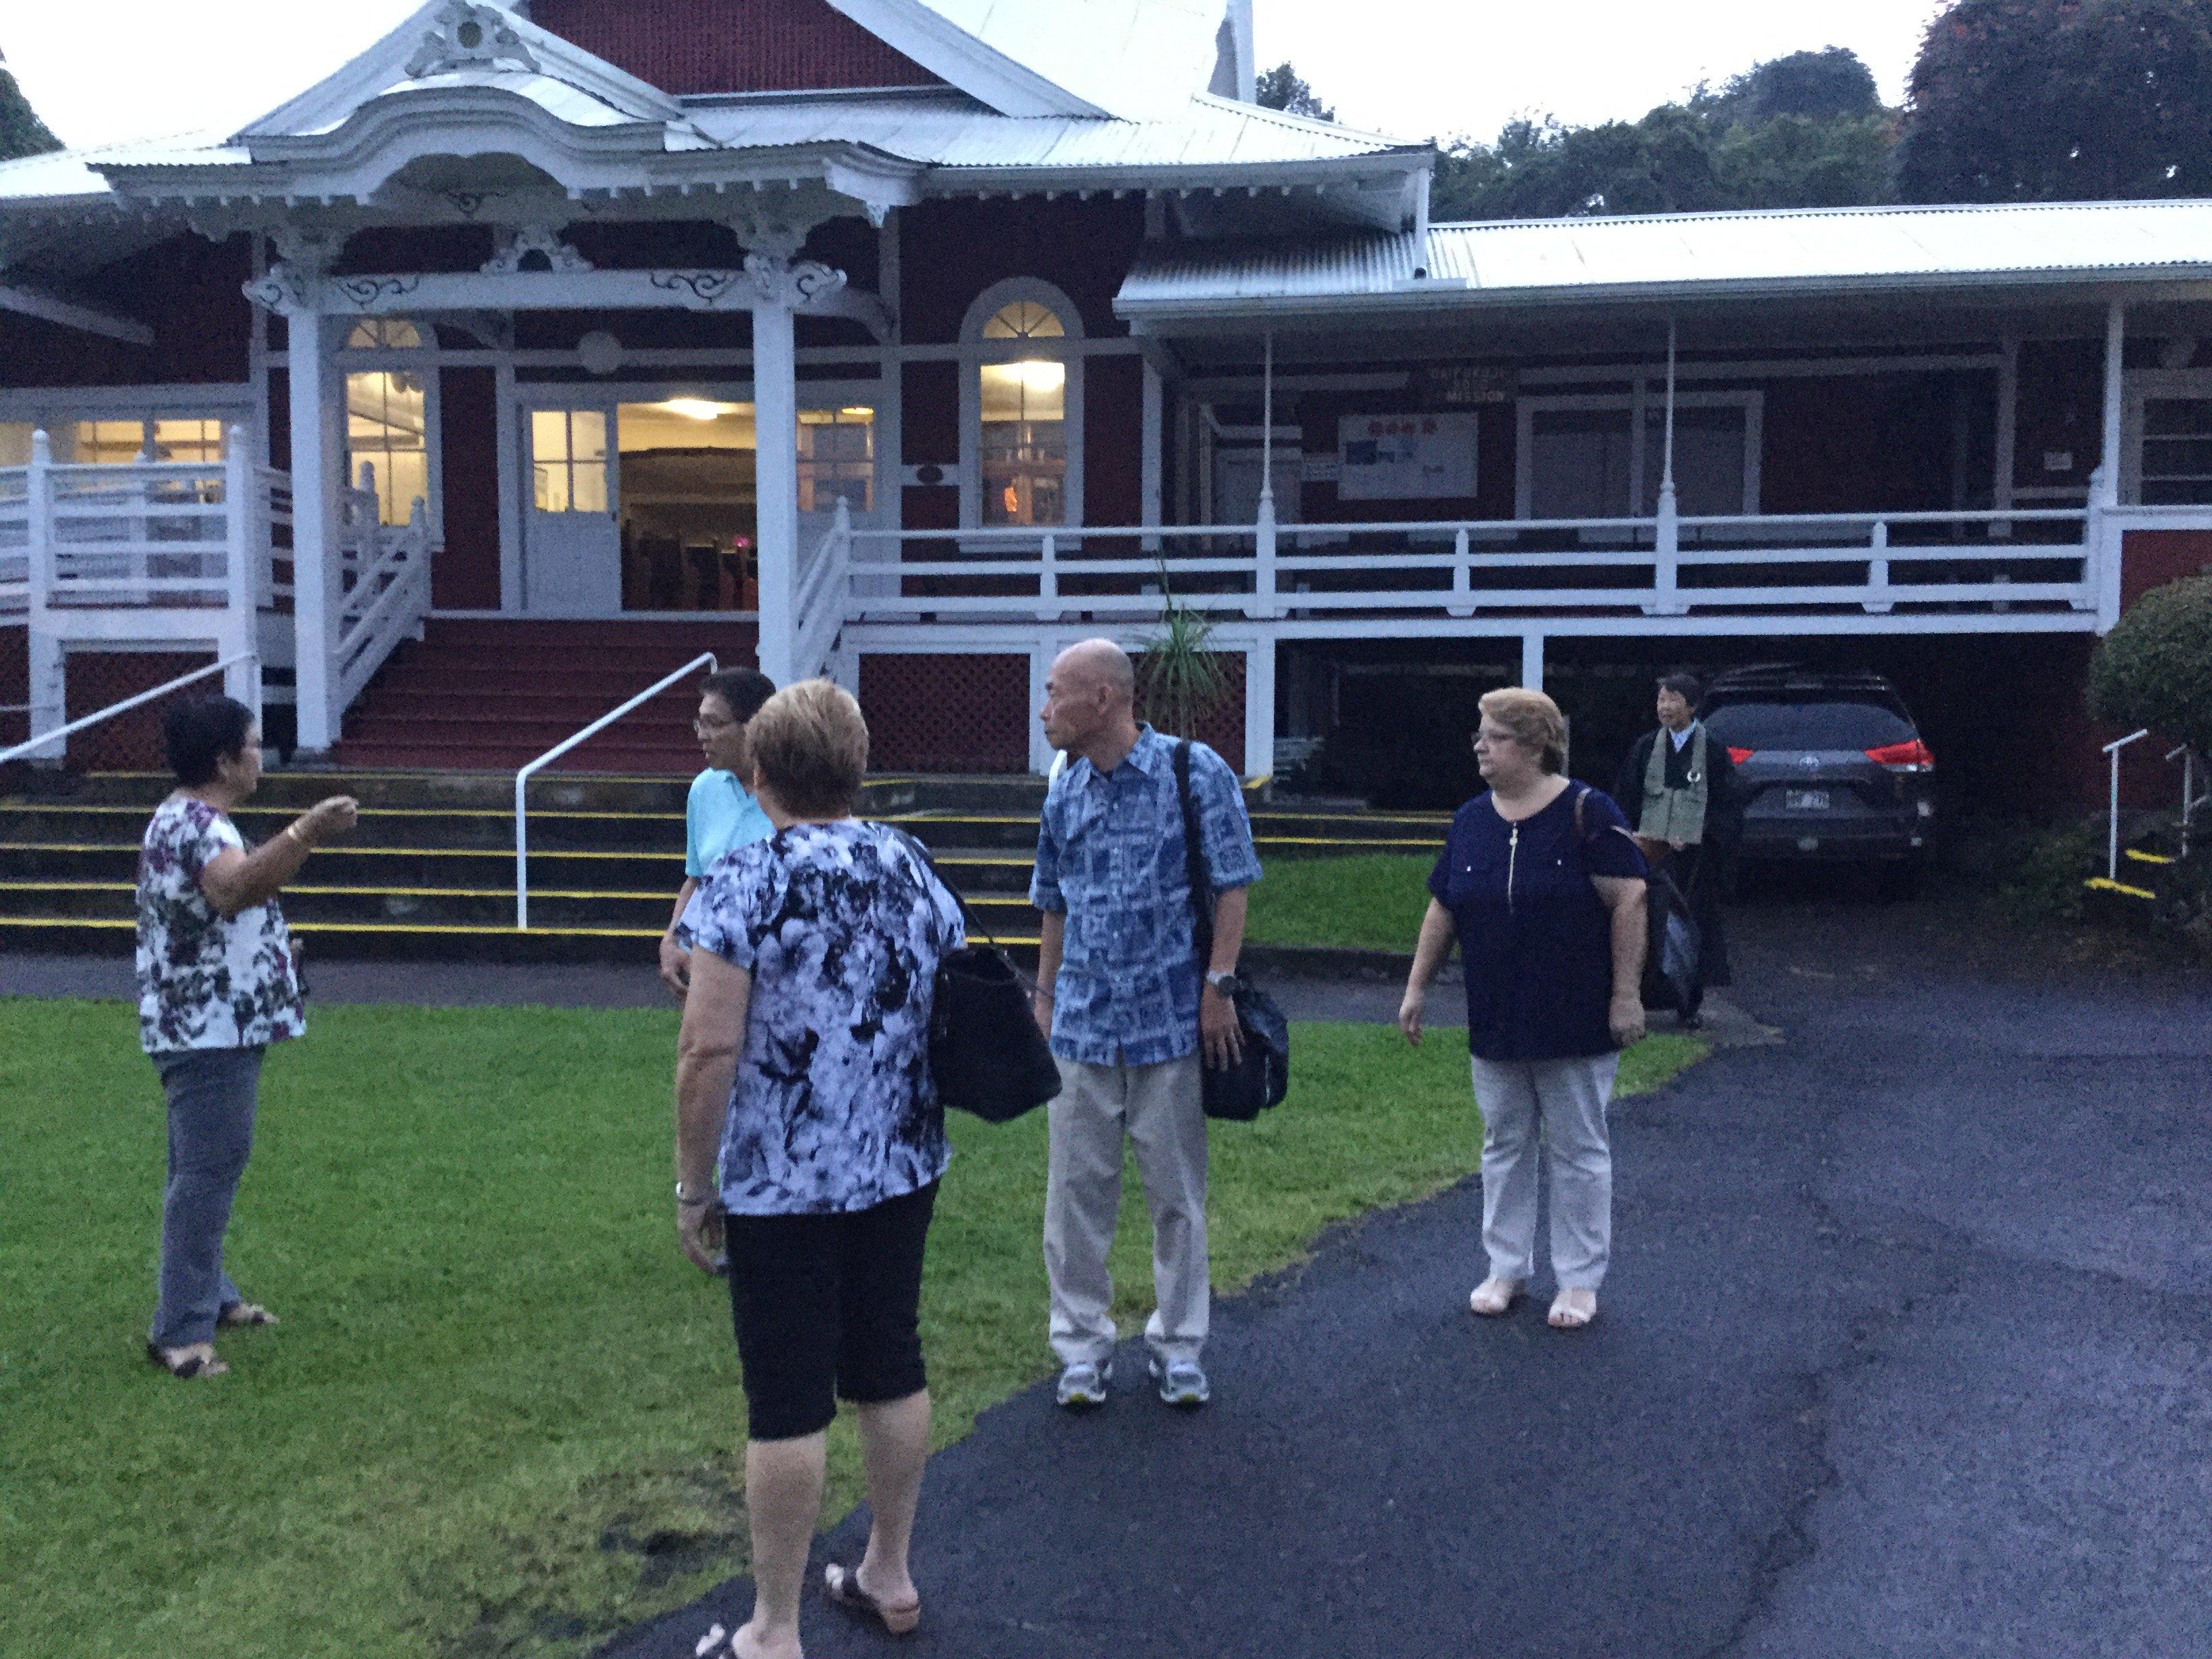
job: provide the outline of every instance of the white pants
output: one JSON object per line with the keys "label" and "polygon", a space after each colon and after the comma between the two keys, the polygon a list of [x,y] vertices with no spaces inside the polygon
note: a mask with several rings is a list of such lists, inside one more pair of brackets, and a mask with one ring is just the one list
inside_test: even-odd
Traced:
{"label": "white pants", "polygon": [[1552,1260],[1557,1283],[1561,1289],[1597,1289],[1609,1261],[1612,1170],[1606,1114],[1620,1066],[1617,1054],[1529,1062],[1473,1061],[1474,1091],[1485,1122],[1481,1159],[1485,1240],[1490,1277],[1522,1281],[1533,1277],[1538,1195],[1539,1143],[1549,1164]]}
{"label": "white pants", "polygon": [[1194,1054],[1152,1066],[1097,1065],[1060,1060],[1063,1092],[1048,1104],[1049,1146],[1043,1249],[1049,1284],[1049,1340],[1061,1364],[1104,1363],[1117,1340],[1108,1260],[1120,1207],[1124,1134],[1133,1146],[1152,1218],[1156,1308],[1145,1329],[1149,1345],[1165,1359],[1197,1358],[1209,1329],[1210,1293],[1206,1209],[1207,1146],[1200,1092],[1200,1058]]}

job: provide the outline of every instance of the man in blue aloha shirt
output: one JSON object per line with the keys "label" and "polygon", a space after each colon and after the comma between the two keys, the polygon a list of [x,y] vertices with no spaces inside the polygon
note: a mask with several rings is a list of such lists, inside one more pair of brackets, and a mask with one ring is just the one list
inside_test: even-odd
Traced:
{"label": "man in blue aloha shirt", "polygon": [[1072,646],[1051,665],[1041,719],[1047,738],[1072,758],[1043,805],[1031,901],[1043,914],[1036,1012],[1059,1062],[1064,1089],[1051,1104],[1044,1249],[1050,1287],[1049,1339],[1062,1366],[1056,1398],[1071,1409],[1105,1403],[1116,1336],[1108,1259],[1118,1212],[1125,1137],[1133,1146],[1153,1226],[1156,1308],[1146,1328],[1152,1375],[1164,1401],[1196,1407],[1210,1396],[1200,1357],[1209,1322],[1206,1125],[1201,1106],[1200,1062],[1226,1064],[1238,1054],[1240,1031],[1230,995],[1245,925],[1247,890],[1261,874],[1237,776],[1206,744],[1192,743],[1189,773],[1206,869],[1215,894],[1212,960],[1198,963],[1175,757],[1178,741],[1136,721],[1133,663],[1119,647],[1102,638]]}

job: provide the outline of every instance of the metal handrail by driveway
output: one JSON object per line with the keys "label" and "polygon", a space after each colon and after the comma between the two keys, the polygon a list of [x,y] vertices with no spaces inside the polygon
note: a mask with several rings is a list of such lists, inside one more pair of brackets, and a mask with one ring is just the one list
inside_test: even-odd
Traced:
{"label": "metal handrail by driveway", "polygon": [[30,740],[0,752],[0,764],[4,764],[62,741],[74,734],[200,680],[224,672],[238,665],[258,662],[258,652],[246,652],[179,677],[52,731],[33,737]]}
{"label": "metal handrail by driveway", "polygon": [[527,842],[526,837],[526,785],[536,773],[703,665],[708,673],[719,672],[718,659],[714,653],[702,653],[528,763],[516,774],[514,790],[516,882],[516,930],[528,931]]}
{"label": "metal handrail by driveway", "polygon": [[2109,759],[2110,773],[2108,823],[2108,882],[2117,882],[2119,854],[2119,779],[2121,751],[2130,745],[2148,736],[2149,729],[2144,728],[2102,746]]}

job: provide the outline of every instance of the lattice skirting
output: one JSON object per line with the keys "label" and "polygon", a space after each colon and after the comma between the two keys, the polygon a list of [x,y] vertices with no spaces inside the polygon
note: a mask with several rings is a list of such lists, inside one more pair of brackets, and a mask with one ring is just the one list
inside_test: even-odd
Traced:
{"label": "lattice skirting", "polygon": [[[70,650],[65,659],[65,692],[68,718],[77,719],[217,660],[214,653],[206,650],[104,652]],[[167,771],[161,726],[167,709],[176,702],[219,694],[220,683],[211,678],[188,685],[70,738],[66,763],[72,771]]]}
{"label": "lattice skirting", "polygon": [[[20,625],[0,627],[0,708],[26,705],[28,702],[28,628]],[[0,749],[6,749],[28,738],[28,719],[27,714],[0,712]]]}

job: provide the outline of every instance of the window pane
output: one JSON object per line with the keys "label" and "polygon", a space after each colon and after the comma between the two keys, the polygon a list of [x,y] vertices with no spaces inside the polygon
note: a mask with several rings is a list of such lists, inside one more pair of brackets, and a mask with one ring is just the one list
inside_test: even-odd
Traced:
{"label": "window pane", "polygon": [[220,419],[171,418],[155,421],[155,451],[157,460],[208,465],[219,463],[223,458],[224,428]]}
{"label": "window pane", "polygon": [[2144,430],[2148,436],[2212,434],[2212,401],[2202,399],[2154,399],[2145,402]]}
{"label": "window pane", "polygon": [[1538,519],[1627,517],[1631,510],[1629,470],[1631,436],[1630,410],[1539,410],[1532,418],[1529,516]]}
{"label": "window pane", "polygon": [[[608,509],[607,469],[604,460],[591,462],[580,459],[573,464],[573,497],[570,510],[580,513],[605,513]],[[598,417],[604,434],[604,417]]]}
{"label": "window pane", "polygon": [[571,439],[574,458],[580,462],[602,462],[607,454],[606,434],[606,416],[602,410],[577,410],[569,412]]}
{"label": "window pane", "polygon": [[384,524],[405,523],[416,496],[427,495],[427,390],[423,377],[410,372],[375,371],[346,376],[349,482],[358,485],[362,463],[374,467],[380,520]]}
{"label": "window pane", "polygon": [[873,410],[858,406],[836,410],[801,410],[798,433],[799,507],[805,513],[831,513],[841,498],[854,513],[867,512],[873,507]]}
{"label": "window pane", "polygon": [[29,465],[34,425],[27,422],[0,422],[0,467],[16,467]]}
{"label": "window pane", "polygon": [[1010,363],[985,365],[981,368],[983,420],[1059,421],[1064,417],[1066,370],[1063,362],[1030,361]]}
{"label": "window pane", "polygon": [[541,463],[533,465],[533,500],[537,510],[551,514],[568,511],[569,496],[568,468],[564,462]]}
{"label": "window pane", "polygon": [[[1744,511],[1747,413],[1741,405],[1677,409],[1675,421],[1675,471],[1678,511],[1686,516],[1738,514]],[[1639,512],[1655,513],[1664,464],[1665,416],[1663,406],[1646,412],[1645,480]]]}
{"label": "window pane", "polygon": [[982,337],[987,339],[1065,337],[1065,329],[1060,319],[1049,308],[1036,301],[1017,301],[1000,309],[983,325]]}
{"label": "window pane", "polygon": [[533,459],[540,464],[566,459],[568,453],[566,410],[540,410],[532,412],[532,447]]}
{"label": "window pane", "polygon": [[76,422],[71,430],[70,459],[78,465],[125,465],[136,462],[145,446],[144,422],[136,419],[125,421],[94,421]]}
{"label": "window pane", "polygon": [[349,349],[415,349],[422,348],[423,342],[420,329],[410,320],[403,318],[374,318],[362,319],[350,332],[346,342]]}

